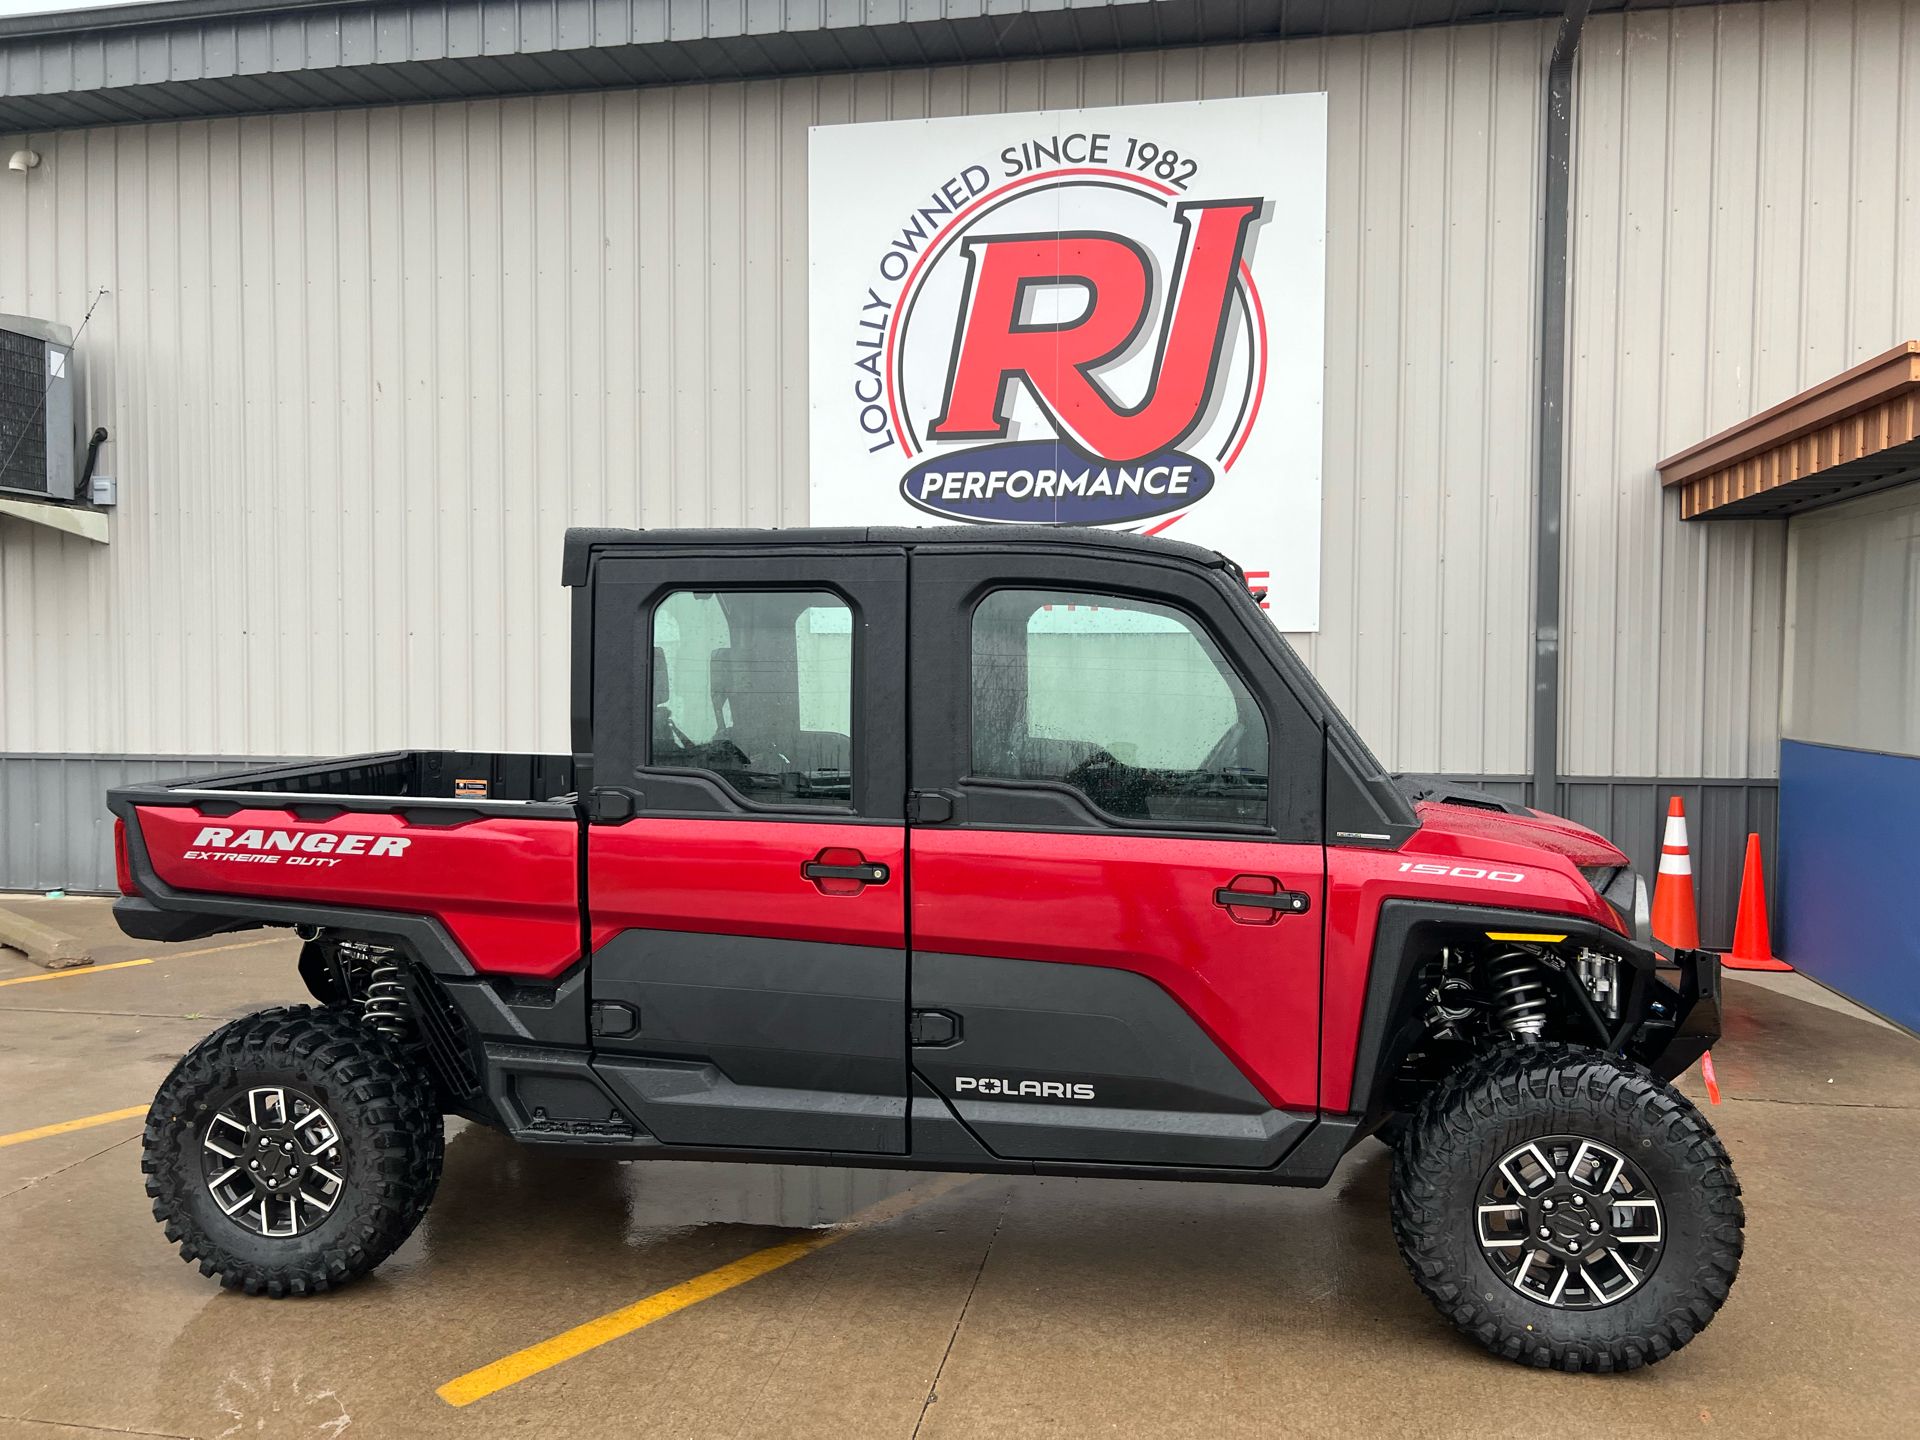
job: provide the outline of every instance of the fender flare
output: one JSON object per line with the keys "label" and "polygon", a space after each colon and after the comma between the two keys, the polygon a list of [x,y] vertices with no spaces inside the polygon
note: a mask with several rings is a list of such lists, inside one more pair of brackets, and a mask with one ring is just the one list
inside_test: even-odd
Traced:
{"label": "fender flare", "polygon": [[1644,975],[1651,974],[1659,960],[1658,953],[1586,917],[1557,913],[1405,899],[1383,901],[1375,934],[1356,1048],[1349,1111],[1365,1115],[1377,1113],[1383,1105],[1387,1083],[1405,1050],[1400,1037],[1419,1007],[1414,982],[1430,951],[1420,943],[1424,931],[1523,931],[1548,929],[1622,957]]}

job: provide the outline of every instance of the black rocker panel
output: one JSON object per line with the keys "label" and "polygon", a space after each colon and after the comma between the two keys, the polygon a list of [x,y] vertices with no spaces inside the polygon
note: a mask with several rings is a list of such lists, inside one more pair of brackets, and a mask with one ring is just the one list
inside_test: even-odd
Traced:
{"label": "black rocker panel", "polygon": [[[1264,1168],[1276,1164],[1313,1123],[1315,1115],[1274,1109],[1171,996],[1144,976],[1112,968],[985,957],[915,953],[912,984],[915,1011],[945,1011],[959,1018],[957,1041],[914,1049],[914,1070],[988,1149],[1000,1157],[1041,1160]],[[916,1116],[913,1141],[921,1145],[921,1120]]]}
{"label": "black rocker panel", "polygon": [[595,1036],[596,1069],[630,1106],[649,1132],[666,1143],[811,1149],[904,1150],[906,1070],[904,968],[899,950],[764,938],[632,929],[615,936],[592,957],[593,1004],[626,1006],[638,1023],[630,1034]]}

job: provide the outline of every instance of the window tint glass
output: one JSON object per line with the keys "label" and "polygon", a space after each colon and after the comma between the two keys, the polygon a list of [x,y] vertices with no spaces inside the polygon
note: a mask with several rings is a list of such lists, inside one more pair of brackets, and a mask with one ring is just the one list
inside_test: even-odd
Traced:
{"label": "window tint glass", "polygon": [[824,592],[677,592],[670,593],[655,609],[652,628],[654,699],[650,764],[711,770],[746,798],[762,803],[845,806],[851,804],[852,616],[844,601]]}
{"label": "window tint glass", "polygon": [[978,777],[1064,782],[1113,815],[1139,819],[1260,822],[1267,818],[1267,727],[1256,703],[1201,626],[1174,609],[1140,600],[1076,592],[1000,591],[983,600],[975,612],[972,635],[973,697],[972,766]]}

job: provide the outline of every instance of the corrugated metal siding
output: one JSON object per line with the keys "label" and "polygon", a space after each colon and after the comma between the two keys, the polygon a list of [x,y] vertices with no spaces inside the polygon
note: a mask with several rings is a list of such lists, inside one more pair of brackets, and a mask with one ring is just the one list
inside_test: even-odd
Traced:
{"label": "corrugated metal siding", "polygon": [[269,762],[264,760],[197,756],[0,755],[0,890],[45,890],[62,887],[76,891],[110,892],[116,889],[113,853],[113,818],[104,807],[104,792],[115,787],[190,776],[233,772]]}
{"label": "corrugated metal siding", "polygon": [[1787,738],[1920,758],[1920,487],[1908,487],[1811,514],[1790,521],[1790,608],[1787,645],[1787,698],[1782,723]]}
{"label": "corrugated metal siding", "polygon": [[[0,17],[0,125],[29,128],[652,84],[731,80],[769,76],[1393,30],[1462,22],[1558,17],[1562,0],[1087,0],[492,0],[484,6],[468,0],[346,0],[337,4],[284,5],[240,16],[103,15]],[[1705,0],[1599,0],[1598,10]]]}
{"label": "corrugated metal siding", "polygon": [[556,579],[565,524],[800,524],[806,519],[806,126],[825,122],[1324,89],[1331,93],[1324,628],[1300,647],[1391,765],[1472,773],[1524,771],[1539,105],[1549,26],[1526,24],[934,70],[2,136],[47,158],[0,206],[0,309],[76,321],[99,286],[110,288],[79,348],[87,420],[113,429],[103,468],[121,481],[110,547],[0,522],[0,751],[310,755],[411,744],[534,750],[565,748],[566,606]]}
{"label": "corrugated metal siding", "polygon": [[1920,84],[1920,29],[1911,6],[1865,0],[1851,4],[1780,3],[1595,19],[1580,50],[1569,450],[1564,772],[1768,777],[1776,772],[1786,557],[1785,529],[1774,521],[1680,524],[1676,500],[1660,494],[1654,462],[1920,332],[1920,109],[1905,101]]}

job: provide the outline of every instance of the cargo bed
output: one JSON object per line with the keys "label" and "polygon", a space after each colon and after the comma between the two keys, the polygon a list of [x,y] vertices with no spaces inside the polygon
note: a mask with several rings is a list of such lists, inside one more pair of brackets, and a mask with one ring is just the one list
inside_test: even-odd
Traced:
{"label": "cargo bed", "polygon": [[179,940],[259,925],[328,926],[347,932],[401,934],[429,969],[454,976],[483,971],[541,979],[559,974],[583,953],[579,818],[570,756],[422,750],[351,756],[111,790],[122,894],[115,913],[128,933],[156,940]]}
{"label": "cargo bed", "polygon": [[497,800],[501,801],[571,803],[575,776],[572,756],[436,750],[405,750],[300,762],[235,773],[168,781],[132,788],[141,791],[209,791],[338,796],[382,800],[402,798]]}

